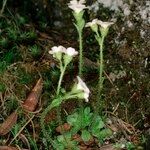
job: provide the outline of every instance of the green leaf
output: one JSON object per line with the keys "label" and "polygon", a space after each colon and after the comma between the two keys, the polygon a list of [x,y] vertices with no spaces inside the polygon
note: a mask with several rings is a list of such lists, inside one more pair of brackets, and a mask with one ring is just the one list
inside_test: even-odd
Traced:
{"label": "green leaf", "polygon": [[51,104],[51,108],[57,107],[60,106],[61,102],[62,104],[62,99],[60,98],[56,99],[54,99]]}
{"label": "green leaf", "polygon": [[57,150],[64,150],[65,149],[64,145],[57,140],[54,140],[53,148],[55,148]]}
{"label": "green leaf", "polygon": [[70,148],[73,150],[78,150],[76,149],[78,142],[72,140],[71,135],[71,134],[72,133],[68,132],[62,135],[57,136],[57,140],[55,144],[56,149],[62,148],[60,150],[62,149],[63,150]]}
{"label": "green leaf", "polygon": [[92,121],[92,117],[93,113],[90,113],[90,109],[91,108],[87,107],[83,110],[85,111],[80,111],[81,120],[82,124],[82,128],[85,128],[86,126],[90,126],[90,125]]}
{"label": "green leaf", "polygon": [[72,127],[71,132],[73,133],[71,134],[76,134],[82,127],[83,121],[83,117],[81,116],[81,112],[77,113],[79,112],[75,112],[74,114],[70,115],[67,117],[67,121]]}
{"label": "green leaf", "polygon": [[91,129],[92,135],[97,136],[95,137],[99,137],[99,133],[101,129],[105,127],[105,125],[101,117],[99,116],[94,116],[94,118],[92,122]]}
{"label": "green leaf", "polygon": [[97,138],[101,140],[105,140],[104,139],[111,136],[112,135],[112,131],[111,130],[107,128],[108,129],[103,129],[103,130],[99,132]]}
{"label": "green leaf", "polygon": [[105,125],[101,117],[100,116],[96,116],[93,121],[92,124],[92,129],[96,129],[95,130],[104,128]]}
{"label": "green leaf", "polygon": [[91,135],[89,131],[85,130],[83,130],[81,134],[81,137],[85,143],[86,142],[89,141],[91,139]]}
{"label": "green leaf", "polygon": [[84,114],[87,115],[91,114],[90,113],[90,107],[86,107],[84,110]]}
{"label": "green leaf", "polygon": [[67,123],[68,123],[73,126],[76,125],[77,121],[78,123],[78,113],[77,112],[73,114],[68,116],[67,119]]}

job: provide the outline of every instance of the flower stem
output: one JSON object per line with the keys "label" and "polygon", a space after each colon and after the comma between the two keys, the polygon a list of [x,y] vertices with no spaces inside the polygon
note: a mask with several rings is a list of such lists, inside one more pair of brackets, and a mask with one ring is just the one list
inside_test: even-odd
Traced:
{"label": "flower stem", "polygon": [[[60,67],[61,67],[61,73],[58,83],[58,84],[56,93],[57,99],[60,93],[61,85],[64,74],[67,66],[67,64],[65,64],[63,68],[62,64]],[[59,125],[62,125],[63,123],[61,117],[61,106],[60,105],[56,108],[57,114],[57,118]],[[62,127],[62,131],[64,132],[64,130]],[[66,139],[64,135],[65,134],[63,134],[64,138],[65,139]],[[60,101],[61,101],[60,97],[59,100]],[[66,141],[67,143],[67,140]]]}
{"label": "flower stem", "polygon": [[51,104],[49,105],[48,106],[42,113],[40,119],[40,123],[42,131],[43,134],[46,139],[45,142],[46,150],[48,150],[48,145],[47,140],[53,145],[54,144],[52,138],[51,137],[47,132],[45,128],[45,118],[48,112],[52,109]]}
{"label": "flower stem", "polygon": [[98,89],[99,89],[98,92],[97,107],[97,112],[101,113],[102,109],[102,101],[101,103],[102,99],[101,98],[103,86],[103,79],[104,81],[103,76],[104,65],[103,60],[103,50],[104,38],[103,36],[99,42],[100,51],[99,56],[99,76]]}
{"label": "flower stem", "polygon": [[82,38],[82,31],[78,30],[79,38],[79,76],[82,77],[83,67],[83,51]]}
{"label": "flower stem", "polygon": [[59,95],[62,81],[64,74],[64,73],[66,69],[67,65],[65,65],[61,70],[61,74],[59,79],[56,93],[57,97]]}
{"label": "flower stem", "polygon": [[[45,136],[46,140],[46,147],[48,146],[47,139],[52,145],[54,144],[52,139],[47,133],[46,128],[45,130],[45,125],[44,121],[47,114],[51,109],[57,106],[57,117],[60,125],[61,124],[62,124],[60,109],[59,103],[54,105],[53,102],[49,105],[48,105],[46,109],[42,112],[40,122],[43,134]],[[59,79],[56,93],[57,97],[57,100],[60,93],[61,86],[62,80],[67,66],[66,64],[63,68],[62,64],[60,64],[61,69],[59,70],[61,70],[61,74]],[[61,101],[59,98],[59,102]],[[54,99],[53,101],[55,101]]]}

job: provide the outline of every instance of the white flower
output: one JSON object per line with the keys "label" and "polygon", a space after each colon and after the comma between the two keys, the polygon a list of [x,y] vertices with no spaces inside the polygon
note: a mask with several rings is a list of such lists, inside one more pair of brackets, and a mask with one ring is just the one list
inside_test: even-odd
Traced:
{"label": "white flower", "polygon": [[78,53],[74,48],[70,47],[66,49],[65,53],[70,56],[72,57],[77,55]]}
{"label": "white flower", "polygon": [[88,100],[90,91],[86,85],[78,75],[77,77],[78,80],[77,89],[83,91],[84,93],[84,98],[86,102],[90,101]]}
{"label": "white flower", "polygon": [[75,13],[80,13],[83,9],[88,8],[84,5],[85,1],[86,0],[78,0],[80,1],[76,0],[71,0],[69,4],[68,3],[68,7],[72,9]]}
{"label": "white flower", "polygon": [[91,27],[92,31],[96,32],[97,34],[98,30],[98,19],[93,19],[92,22],[88,22],[85,26],[86,27]]}
{"label": "white flower", "polygon": [[104,28],[107,28],[111,25],[115,23],[111,22],[104,22],[100,20],[96,19],[93,19],[92,22],[88,22],[86,25],[86,27],[91,27],[95,25],[99,25]]}
{"label": "white flower", "polygon": [[91,27],[98,24],[98,19],[93,19],[92,22],[90,22],[86,23],[85,27]]}
{"label": "white flower", "polygon": [[62,53],[66,50],[66,48],[60,45],[60,46],[57,47],[57,46],[52,47],[51,49],[52,50],[48,52],[51,54],[54,54],[59,52],[63,52]]}
{"label": "white flower", "polygon": [[101,27],[105,29],[112,25],[113,24],[115,23],[111,22],[104,22],[100,20],[97,20],[97,24],[101,26]]}

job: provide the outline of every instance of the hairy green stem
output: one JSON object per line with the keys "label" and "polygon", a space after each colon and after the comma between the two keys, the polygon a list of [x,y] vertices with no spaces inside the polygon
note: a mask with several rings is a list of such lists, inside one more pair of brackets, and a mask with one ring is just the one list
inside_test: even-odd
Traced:
{"label": "hairy green stem", "polygon": [[79,76],[82,77],[83,69],[83,51],[82,38],[82,31],[78,31],[79,37]]}
{"label": "hairy green stem", "polygon": [[60,92],[62,80],[67,66],[66,64],[63,69],[62,68],[61,73],[58,83],[56,94],[58,96]]}
{"label": "hairy green stem", "polygon": [[[64,74],[67,66],[66,64],[63,68],[62,66],[61,73],[59,80],[56,94],[57,96],[58,97],[60,93],[61,85]],[[62,125],[61,114],[61,106],[57,107],[57,118],[60,126],[61,123]]]}
{"label": "hairy green stem", "polygon": [[47,139],[51,144],[52,146],[54,144],[52,139],[51,136],[50,137],[45,128],[45,118],[48,112],[52,109],[51,105],[47,105],[49,106],[42,112],[40,119],[40,123],[42,131],[43,134],[45,138],[46,138],[45,143],[47,150],[48,150],[48,146]]}
{"label": "hairy green stem", "polygon": [[100,49],[99,56],[99,76],[98,89],[98,93],[97,104],[97,108],[96,106],[97,110],[96,111],[100,113],[101,113],[102,109],[102,99],[101,98],[103,86],[103,79],[104,81],[103,76],[104,65],[103,60],[103,51],[104,37],[102,37],[100,41],[98,41]]}
{"label": "hairy green stem", "polygon": [[[46,138],[47,141],[48,140],[53,146],[53,141],[51,137],[47,134],[47,132],[45,128],[45,123],[44,121],[47,114],[51,109],[57,106],[57,104],[53,106],[53,102],[49,105],[48,106],[43,112],[41,115],[41,117],[40,121],[43,134]],[[61,74],[59,79],[56,93],[57,97],[57,100],[60,93],[61,85],[64,74],[67,66],[66,64],[63,68],[62,66],[61,64]],[[58,103],[57,112],[57,117],[60,125],[61,124],[62,124],[60,109],[59,105]],[[48,146],[47,142],[46,140],[46,146],[47,144]],[[60,98],[59,101],[61,101]],[[53,101],[55,101],[54,99]]]}

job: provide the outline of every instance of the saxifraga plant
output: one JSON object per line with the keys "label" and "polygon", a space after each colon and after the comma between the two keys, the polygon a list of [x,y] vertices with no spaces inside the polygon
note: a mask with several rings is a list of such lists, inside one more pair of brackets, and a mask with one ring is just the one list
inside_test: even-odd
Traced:
{"label": "saxifraga plant", "polygon": [[[86,85],[79,76],[77,77],[78,81],[78,85],[77,82],[73,87],[70,92],[67,92],[61,93],[61,85],[63,78],[64,74],[69,63],[72,61],[73,57],[77,55],[78,53],[75,49],[70,47],[66,49],[66,48],[62,46],[57,46],[59,47],[54,46],[51,51],[48,52],[53,55],[53,57],[57,59],[59,63],[60,73],[60,75],[56,92],[56,96],[52,101],[42,113],[41,116],[40,121],[42,132],[46,140],[45,145],[47,149],[48,147],[48,142],[50,142],[54,148],[54,143],[52,139],[47,132],[45,128],[45,123],[44,121],[46,116],[48,112],[54,108],[60,109],[59,108],[59,107],[61,104],[63,102],[67,100],[74,99],[72,98],[85,99],[87,103],[90,91],[89,90]],[[62,124],[61,117],[62,116],[58,116],[59,118],[58,117],[59,124]],[[59,109],[58,112],[60,111]]]}
{"label": "saxifraga plant", "polygon": [[79,0],[81,1],[76,1],[72,0],[68,5],[70,9],[71,8],[73,11],[73,15],[76,21],[76,23],[74,23],[75,26],[77,30],[79,37],[79,76],[83,77],[82,76],[83,70],[83,43],[82,39],[83,37],[82,35],[83,29],[85,25],[85,21],[83,17],[84,13],[84,9],[87,8],[84,4],[85,4],[85,1]]}
{"label": "saxifraga plant", "polygon": [[99,76],[98,89],[97,102],[96,106],[97,106],[95,111],[97,112],[95,113],[101,113],[102,109],[102,100],[101,98],[103,86],[104,78],[103,74],[104,70],[104,61],[103,57],[104,43],[105,37],[107,36],[109,29],[109,27],[114,23],[112,22],[104,22],[100,20],[96,19],[93,20],[93,21],[86,24],[86,27],[90,27],[94,33],[95,34],[95,38],[97,41],[99,45]]}

